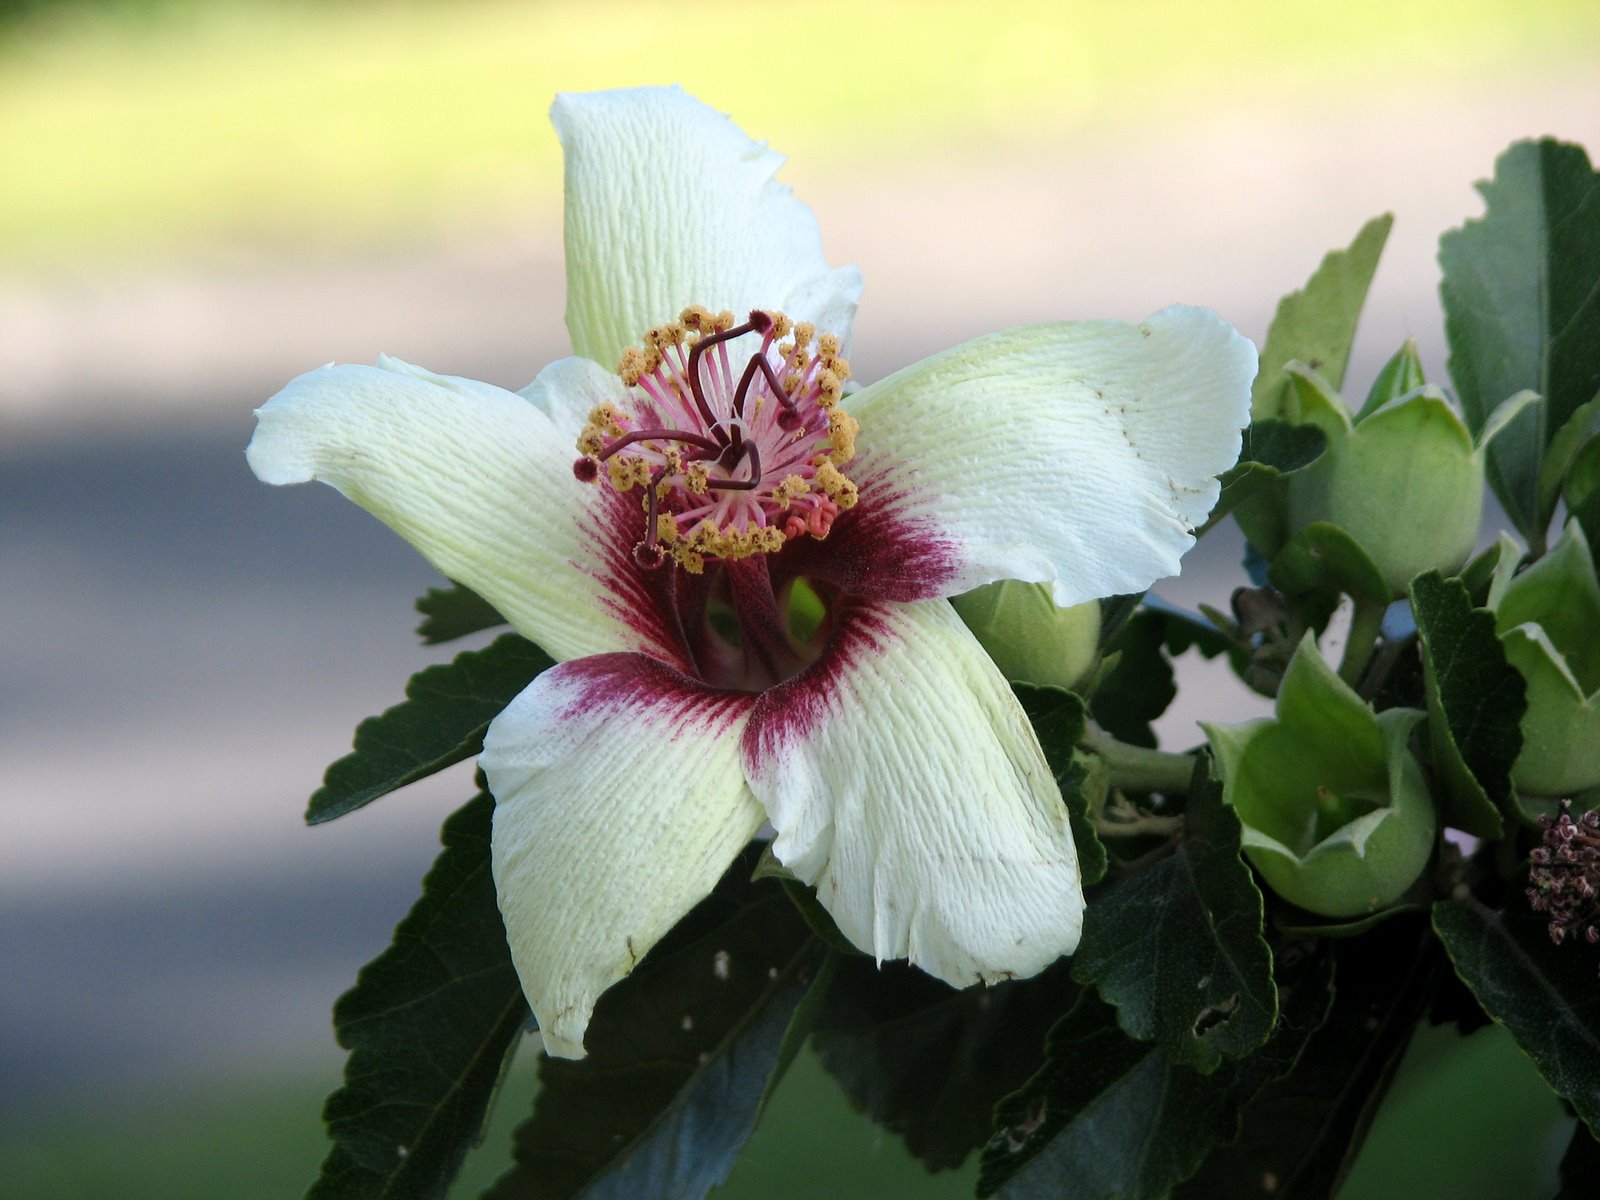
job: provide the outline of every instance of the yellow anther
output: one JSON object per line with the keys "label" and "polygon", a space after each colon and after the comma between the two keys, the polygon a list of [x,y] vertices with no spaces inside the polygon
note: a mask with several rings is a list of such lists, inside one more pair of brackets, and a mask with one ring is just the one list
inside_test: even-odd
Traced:
{"label": "yellow anther", "polygon": [[842,381],[850,378],[851,370],[848,361],[836,354],[821,356],[821,366],[833,371]]}
{"label": "yellow anther", "polygon": [[830,333],[824,333],[818,337],[818,355],[824,359],[837,356],[841,349],[841,342],[837,335]]}
{"label": "yellow anther", "polygon": [[698,575],[703,573],[705,560],[703,555],[695,551],[687,549],[680,544],[673,547],[671,552],[678,563],[690,574]]}
{"label": "yellow anther", "polygon": [[597,457],[603,448],[606,439],[601,431],[592,424],[585,427],[581,433],[577,442],[577,448],[581,454],[586,456]]}
{"label": "yellow anther", "polygon": [[859,430],[859,423],[847,413],[837,409],[830,409],[828,413],[830,452],[829,456],[835,463],[844,464],[855,457],[855,440]]}
{"label": "yellow anther", "polygon": [[773,321],[772,334],[774,338],[781,339],[788,336],[793,327],[793,322],[788,316],[780,312],[768,312]]}
{"label": "yellow anther", "polygon": [[795,339],[797,348],[803,348],[809,345],[815,334],[815,326],[809,322],[799,322],[794,326]]}
{"label": "yellow anther", "polygon": [[636,346],[630,346],[623,351],[617,364],[617,374],[627,386],[635,386],[641,377],[649,373],[648,359],[644,350]]}
{"label": "yellow anther", "polygon": [[659,513],[657,517],[657,539],[664,544],[672,544],[677,542],[679,533],[675,517],[669,513]]}
{"label": "yellow anther", "polygon": [[842,393],[842,382],[839,376],[831,369],[822,369],[817,378],[817,386],[821,394],[818,402],[824,407],[829,407],[839,399]]}
{"label": "yellow anther", "polygon": [[708,470],[703,463],[696,462],[690,464],[684,473],[688,490],[695,495],[704,495],[708,489],[709,477]]}
{"label": "yellow anther", "polygon": [[700,333],[708,331],[713,327],[714,319],[713,315],[703,306],[694,305],[683,309],[679,318],[682,325],[687,329],[693,332]]}
{"label": "yellow anther", "polygon": [[793,499],[806,494],[811,490],[807,481],[801,476],[797,474],[789,474],[773,490],[773,497],[779,505],[780,510],[788,510]]}
{"label": "yellow anther", "polygon": [[736,319],[734,313],[729,310],[724,310],[716,315],[715,322],[715,327],[718,332],[724,332],[733,328],[736,323]]}

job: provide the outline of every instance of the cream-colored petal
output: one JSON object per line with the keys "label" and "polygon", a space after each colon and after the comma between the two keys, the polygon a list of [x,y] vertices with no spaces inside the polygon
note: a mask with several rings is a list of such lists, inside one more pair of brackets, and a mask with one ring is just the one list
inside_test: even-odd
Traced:
{"label": "cream-colored petal", "polygon": [[691,303],[743,315],[753,308],[778,309],[847,340],[862,284],[855,267],[829,269],[812,212],[773,178],[785,157],[746,136],[730,119],[674,86],[559,95],[550,113],[565,153],[566,207],[567,322],[575,352],[610,366],[651,327],[674,319]]}
{"label": "cream-colored petal", "polygon": [[1219,496],[1217,477],[1238,457],[1256,365],[1255,346],[1208,310],[1174,306],[1138,324],[1103,322],[1048,324],[1011,329],[956,347],[865,388],[845,403],[860,422],[859,457],[847,470],[860,486],[859,525],[882,528],[906,574],[924,579],[923,595],[954,595],[999,578],[1053,582],[1056,604],[1065,606],[1113,594],[1136,592],[1179,570],[1179,559]]}
{"label": "cream-colored petal", "polygon": [[762,695],[743,739],[746,775],[778,834],[772,846],[779,860],[810,884],[845,936],[880,960],[905,958],[954,986],[1033,975],[1078,945],[1083,908],[1077,860],[1065,806],[1027,719],[1002,676],[946,602],[857,604],[840,615],[840,626],[824,656],[810,671]]}
{"label": "cream-colored petal", "polygon": [[651,947],[706,895],[765,819],[741,776],[739,740],[752,697],[715,692],[643,655],[610,654],[561,664],[540,676],[491,724],[480,761],[496,800],[492,846],[493,871],[511,953],[549,1054],[582,1058],[584,1032],[599,995],[630,973]]}
{"label": "cream-colored petal", "polygon": [[416,547],[440,572],[482,594],[517,629],[559,659],[617,650],[645,650],[675,663],[681,657],[627,562],[627,530],[615,527],[623,515],[604,489],[580,484],[572,475],[580,411],[623,395],[621,381],[587,360],[569,359],[550,365],[532,387],[564,397],[543,407],[489,384],[437,375],[387,357],[376,366],[328,366],[298,377],[257,411],[258,424],[246,457],[260,479],[278,485],[321,479],[373,513]]}

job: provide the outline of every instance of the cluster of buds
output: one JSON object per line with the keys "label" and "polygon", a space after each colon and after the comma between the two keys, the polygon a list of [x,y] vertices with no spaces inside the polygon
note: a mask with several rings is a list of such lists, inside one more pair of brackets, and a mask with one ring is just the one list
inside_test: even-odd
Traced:
{"label": "cluster of buds", "polygon": [[1575,821],[1571,815],[1570,802],[1562,801],[1559,817],[1542,816],[1543,844],[1530,852],[1531,872],[1527,895],[1533,911],[1548,914],[1548,931],[1553,942],[1559,945],[1570,936],[1580,935],[1590,944],[1600,944],[1600,825],[1600,812],[1586,811]]}

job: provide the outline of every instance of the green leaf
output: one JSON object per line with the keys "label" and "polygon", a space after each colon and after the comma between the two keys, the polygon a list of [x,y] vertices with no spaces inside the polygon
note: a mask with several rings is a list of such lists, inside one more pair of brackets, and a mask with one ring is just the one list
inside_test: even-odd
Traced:
{"label": "green leaf", "polygon": [[477,1141],[504,1062],[529,1021],[528,1009],[508,951],[490,870],[489,847],[493,798],[484,792],[450,817],[443,826],[443,851],[423,882],[422,896],[395,930],[393,945],[361,971],[356,984],[334,1007],[334,1024],[340,1044],[349,1050],[344,1086],[330,1096],[323,1114],[333,1146],[307,1200],[395,1200],[445,1196],[467,1150]]}
{"label": "green leaf", "polygon": [[1201,761],[1185,812],[1185,835],[1174,854],[1123,879],[1088,905],[1082,940],[1072,962],[1077,982],[1095,985],[1103,999],[1117,1008],[1120,1025],[1132,1038],[1157,1041],[1170,1060],[1208,1073],[1225,1058],[1239,1058],[1262,1046],[1272,1032],[1278,1006],[1270,950],[1262,936],[1263,900],[1241,855],[1239,818],[1221,802],[1219,785],[1210,780]]}
{"label": "green leaf", "polygon": [[1240,1109],[1267,1082],[1288,1073],[1327,1010],[1326,975],[1300,986],[1285,986],[1283,1008],[1271,1038],[1258,1053],[1203,1075],[1169,1061],[1155,1044],[1130,1041],[1118,1029],[1114,1011],[1089,991],[1052,1030],[1047,1041],[1045,1066],[1020,1090],[1001,1102],[994,1113],[998,1131],[984,1150],[977,1195],[999,1194],[1009,1200],[1112,1200],[1155,1200],[1194,1172],[1210,1149],[1238,1134]]}
{"label": "green leaf", "polygon": [[1441,901],[1433,907],[1433,924],[1457,971],[1487,1013],[1507,1028],[1521,1049],[1532,1059],[1551,1088],[1569,1101],[1592,1132],[1600,1127],[1600,987],[1596,983],[1597,955],[1581,939],[1559,947],[1550,942],[1546,920],[1531,912],[1499,912],[1469,901]]}
{"label": "green leaf", "polygon": [[311,798],[306,815],[308,824],[319,824],[347,814],[381,796],[479,753],[488,724],[534,677],[554,663],[541,649],[516,634],[506,634],[484,649],[462,653],[450,663],[430,667],[413,676],[406,686],[406,700],[357,726],[353,752],[329,765],[322,787]]}
{"label": "green leaf", "polygon": [[1393,220],[1392,215],[1386,214],[1367,222],[1347,249],[1330,252],[1302,290],[1291,293],[1280,301],[1261,354],[1260,369],[1252,391],[1252,419],[1275,418],[1283,416],[1289,387],[1283,371],[1288,363],[1297,359],[1320,373],[1335,388],[1341,387],[1361,311]]}
{"label": "green leaf", "polygon": [[1068,812],[1077,852],[1082,884],[1087,887],[1102,878],[1107,868],[1107,853],[1099,840],[1090,817],[1088,800],[1083,787],[1087,772],[1073,754],[1084,733],[1085,713],[1083,701],[1074,693],[1055,687],[1014,684],[1013,689],[1033,727],[1051,771],[1055,776]]}
{"label": "green leaf", "polygon": [[[1338,1193],[1355,1160],[1441,975],[1441,955],[1425,921],[1414,915],[1387,924],[1360,938],[1341,942],[1333,952],[1335,1000],[1289,1073],[1266,1084],[1246,1108],[1239,1140],[1214,1152],[1191,1180],[1172,1194],[1174,1200],[1323,1200]],[[1317,956],[1299,968],[1312,988],[1325,981]],[[1282,982],[1286,1012],[1299,1002],[1288,980]],[[1308,953],[1303,945],[1292,951],[1299,957]]]}
{"label": "green leaf", "polygon": [[1458,580],[1445,580],[1434,570],[1415,578],[1411,592],[1424,663],[1430,745],[1434,763],[1449,799],[1445,823],[1481,837],[1498,838],[1503,828],[1501,813],[1510,804],[1510,772],[1523,743],[1519,725],[1526,710],[1526,683],[1507,660],[1490,611],[1473,608],[1466,586]]}
{"label": "green leaf", "polygon": [[1387,606],[1391,597],[1382,573],[1369,556],[1342,528],[1319,520],[1304,527],[1275,555],[1268,577],[1276,588],[1288,595],[1297,596],[1317,592],[1338,591],[1361,603]]}
{"label": "green leaf", "polygon": [[1497,160],[1494,180],[1478,184],[1487,206],[1486,215],[1442,236],[1439,249],[1451,375],[1474,433],[1502,401],[1525,388],[1544,396],[1544,406],[1529,410],[1491,446],[1487,475],[1513,522],[1531,541],[1540,542],[1552,511],[1541,504],[1539,482],[1546,443],[1600,386],[1600,262],[1600,180],[1581,147],[1547,139],[1512,144]]}
{"label": "green leaf", "polygon": [[1078,995],[1065,961],[1030,980],[1007,981],[987,988],[954,989],[905,964],[886,964],[880,969],[865,959],[843,963],[817,1021],[813,1045],[822,1063],[854,1105],[876,1123],[903,1139],[909,1151],[931,1170],[954,1169],[992,1136],[994,1104],[1021,1085],[1042,1066],[1046,1034]]}
{"label": "green leaf", "polygon": [[714,892],[650,953],[634,973],[601,996],[584,1040],[590,1052],[584,1060],[542,1059],[534,1115],[515,1132],[515,1166],[486,1194],[493,1200],[553,1200],[563,1198],[701,1197],[725,1180],[776,1078],[799,1046],[792,1024],[817,1010],[806,1000],[829,958],[774,880],[751,881],[758,850],[753,846],[734,863]]}
{"label": "green leaf", "polygon": [[1310,465],[1321,455],[1326,445],[1326,436],[1319,428],[1271,418],[1256,420],[1245,430],[1239,461],[1222,476],[1219,498],[1205,523],[1195,534],[1200,536],[1241,503],[1264,492],[1274,480]]}
{"label": "green leaf", "polygon": [[457,584],[447,588],[431,588],[415,602],[415,609],[425,617],[416,630],[425,645],[439,644],[507,623],[505,619],[484,599],[467,587]]}
{"label": "green leaf", "polygon": [[1230,650],[1230,643],[1218,630],[1183,612],[1145,606],[1128,619],[1106,646],[1108,668],[1095,685],[1088,704],[1095,721],[1115,738],[1133,745],[1155,748],[1156,738],[1150,723],[1162,715],[1177,694],[1170,659],[1193,647],[1208,659]]}

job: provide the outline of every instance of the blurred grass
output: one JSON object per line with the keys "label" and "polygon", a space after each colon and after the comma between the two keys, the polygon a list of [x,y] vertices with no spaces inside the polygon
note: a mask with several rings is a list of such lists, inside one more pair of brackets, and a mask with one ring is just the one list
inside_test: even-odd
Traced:
{"label": "blurred grass", "polygon": [[[0,1194],[11,1200],[78,1200],[89,1196],[141,1200],[269,1200],[302,1194],[326,1149],[317,1113],[331,1079],[295,1078],[101,1104],[56,1114],[36,1113],[0,1134]],[[1521,1200],[1553,1194],[1557,1163],[1573,1124],[1506,1033],[1494,1026],[1461,1040],[1452,1029],[1422,1028],[1340,1200],[1407,1200],[1424,1195],[1457,1200]],[[896,1140],[856,1115],[811,1054],[799,1059],[716,1200],[772,1200],[816,1196],[870,1196],[878,1200],[940,1200],[971,1195],[976,1176],[976,1155],[959,1171],[928,1176]],[[534,1090],[532,1055],[523,1053],[506,1087],[481,1148],[470,1155],[453,1195],[459,1200],[478,1195],[505,1167],[513,1129],[529,1111]]]}
{"label": "blurred grass", "polygon": [[14,266],[155,253],[209,239],[308,244],[382,241],[445,223],[527,221],[526,205],[552,202],[559,158],[544,115],[553,92],[676,80],[829,177],[865,158],[955,155],[980,164],[996,148],[1015,154],[1082,129],[1114,136],[1236,103],[1334,113],[1348,101],[1443,81],[1494,89],[1517,76],[1594,63],[1600,43],[1600,7],[1591,0],[1343,0],[1221,0],[1201,6],[1182,0],[1018,0],[985,9],[959,0],[820,0],[790,9],[750,4],[704,12],[661,0],[594,0],[584,5],[468,0],[450,4],[216,0],[208,5],[170,1],[107,11],[64,4],[10,26],[0,44],[0,263]]}

